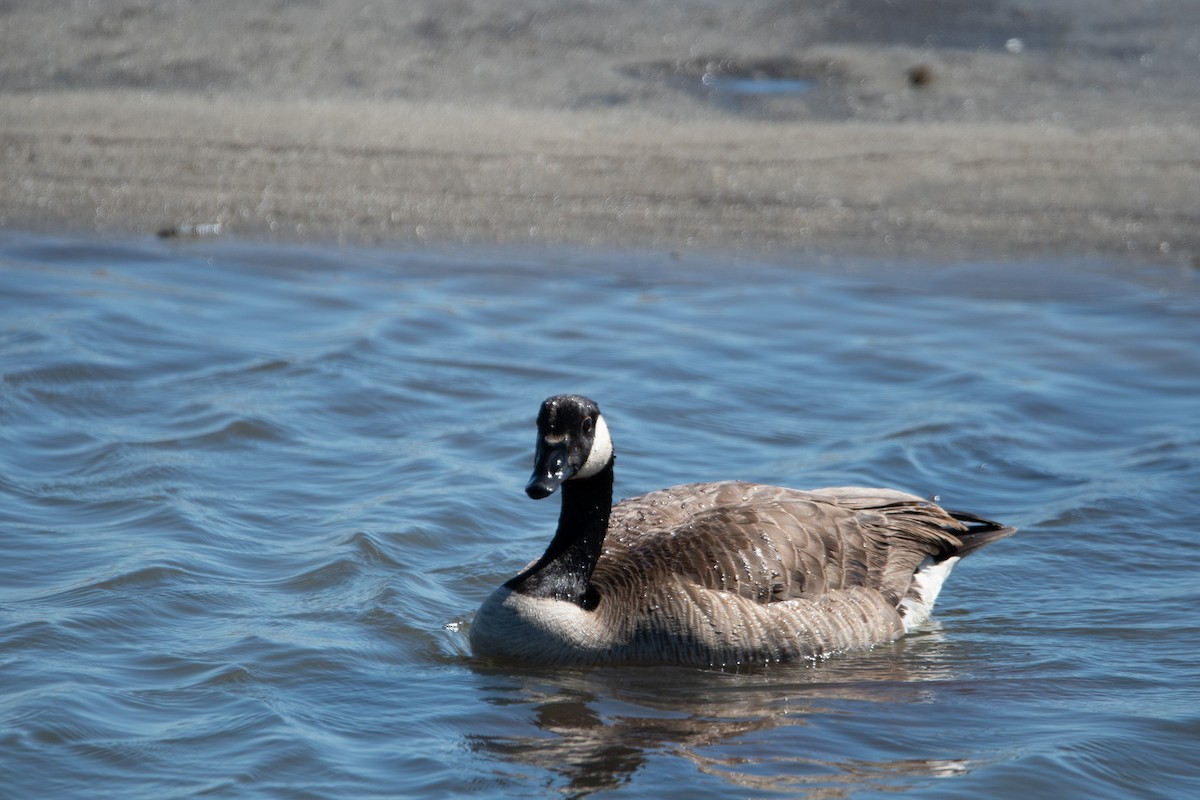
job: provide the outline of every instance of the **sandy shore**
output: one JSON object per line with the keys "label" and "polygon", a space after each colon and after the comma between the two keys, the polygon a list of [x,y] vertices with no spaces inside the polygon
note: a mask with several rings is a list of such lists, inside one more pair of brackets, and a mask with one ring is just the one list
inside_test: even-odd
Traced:
{"label": "sandy shore", "polygon": [[1171,18],[1129,17],[1120,2],[941,3],[923,19],[880,2],[787,4],[649,3],[634,12],[614,0],[589,3],[408,3],[398,10],[357,2],[163,4],[125,0],[76,2],[70,17],[33,1],[7,3],[0,12],[0,223],[10,228],[142,233],[218,224],[231,235],[365,242],[561,243],[616,247],[823,252],[905,258],[1103,257],[1132,262],[1199,263],[1200,240],[1200,7],[1173,10]]}

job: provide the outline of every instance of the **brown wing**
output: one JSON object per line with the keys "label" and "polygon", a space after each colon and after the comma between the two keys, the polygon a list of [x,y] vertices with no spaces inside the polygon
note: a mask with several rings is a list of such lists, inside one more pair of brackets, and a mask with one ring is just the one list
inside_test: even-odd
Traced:
{"label": "brown wing", "polygon": [[653,591],[653,585],[638,586],[645,576],[653,582],[669,574],[705,588],[727,591],[763,604],[799,598],[816,599],[834,590],[856,587],[876,588],[893,606],[905,595],[915,569],[927,555],[939,559],[953,554],[963,545],[956,534],[965,527],[936,505],[897,491],[848,488],[807,491],[735,482],[678,486],[628,500],[614,506],[605,551],[592,578],[597,586],[645,595]]}

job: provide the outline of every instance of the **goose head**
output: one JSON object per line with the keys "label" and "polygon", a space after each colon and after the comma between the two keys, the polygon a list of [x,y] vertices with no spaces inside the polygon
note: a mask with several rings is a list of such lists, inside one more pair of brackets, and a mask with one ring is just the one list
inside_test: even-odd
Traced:
{"label": "goose head", "polygon": [[558,395],[546,399],[541,406],[537,420],[537,438],[533,473],[525,488],[526,494],[533,499],[541,499],[553,494],[565,481],[587,479],[599,473],[613,461],[613,446],[606,424],[596,403],[590,399],[579,395]]}

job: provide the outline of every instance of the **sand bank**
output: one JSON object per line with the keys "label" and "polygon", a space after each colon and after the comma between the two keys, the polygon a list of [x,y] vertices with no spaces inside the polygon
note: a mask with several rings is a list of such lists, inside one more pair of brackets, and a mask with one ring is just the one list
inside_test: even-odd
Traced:
{"label": "sand bank", "polygon": [[[637,15],[615,2],[567,4],[412,3],[381,17],[381,7],[359,2],[162,4],[80,1],[69,21],[36,3],[7,3],[0,43],[0,224],[20,228],[142,232],[209,224],[236,235],[363,242],[548,243],[627,247],[825,252],[921,258],[1082,256],[1192,264],[1200,257],[1200,97],[1193,75],[1200,60],[1200,37],[1176,19],[1144,18],[1122,29],[1120,3],[1048,3],[1035,12],[1015,3],[949,4],[923,20],[898,15],[884,2],[767,4],[746,12],[718,3],[647,4]],[[725,79],[750,81],[751,91],[726,91]]]}

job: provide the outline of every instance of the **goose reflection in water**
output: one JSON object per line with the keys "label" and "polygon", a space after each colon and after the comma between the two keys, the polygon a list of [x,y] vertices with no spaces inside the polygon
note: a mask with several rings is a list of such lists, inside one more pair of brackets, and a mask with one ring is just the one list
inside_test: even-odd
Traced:
{"label": "goose reflection in water", "polygon": [[565,782],[558,788],[564,796],[579,797],[624,786],[656,754],[684,757],[700,771],[739,788],[787,792],[791,797],[841,797],[861,788],[898,790],[911,786],[912,777],[949,777],[969,773],[972,763],[957,758],[873,760],[822,758],[820,754],[840,752],[820,743],[831,720],[846,719],[845,703],[877,703],[919,707],[932,699],[937,684],[955,680],[954,667],[935,622],[924,633],[865,653],[813,664],[753,669],[736,673],[669,667],[570,669],[511,672],[476,665],[476,672],[487,681],[485,699],[499,705],[527,704],[536,730],[514,735],[471,735],[466,743],[475,752],[560,775]]}

